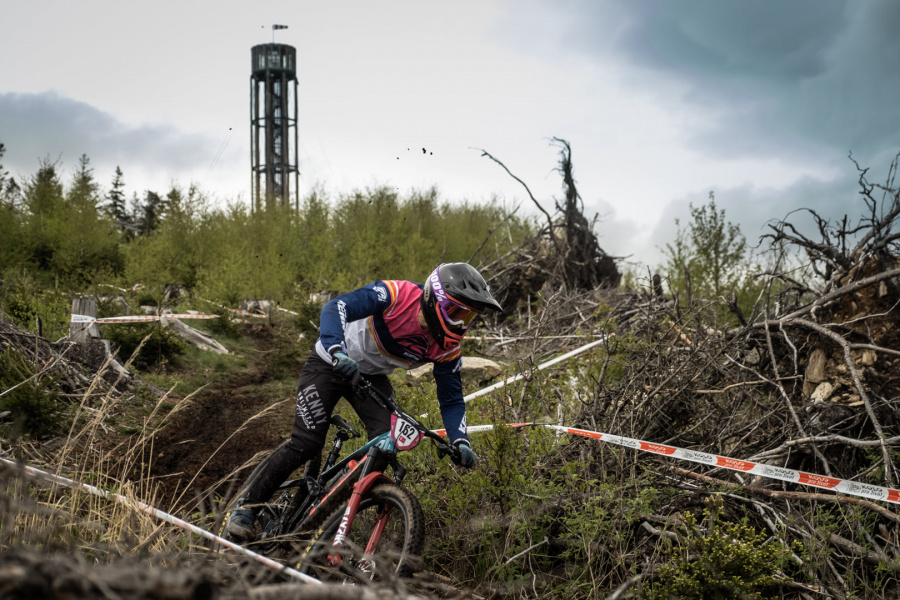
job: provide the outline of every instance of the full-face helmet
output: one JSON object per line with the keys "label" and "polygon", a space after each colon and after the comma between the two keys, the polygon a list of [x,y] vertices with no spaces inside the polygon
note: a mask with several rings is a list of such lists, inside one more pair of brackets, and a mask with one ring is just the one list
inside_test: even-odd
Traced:
{"label": "full-face helmet", "polygon": [[421,307],[430,333],[442,348],[449,349],[458,344],[473,321],[487,309],[502,310],[501,306],[493,297],[483,277],[473,267],[466,263],[449,263],[438,266],[426,281],[421,301]]}

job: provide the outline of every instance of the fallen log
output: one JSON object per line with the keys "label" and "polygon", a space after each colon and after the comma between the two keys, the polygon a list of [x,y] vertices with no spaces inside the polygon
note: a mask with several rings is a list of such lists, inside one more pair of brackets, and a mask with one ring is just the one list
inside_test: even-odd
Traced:
{"label": "fallen log", "polygon": [[229,354],[230,351],[209,335],[185,324],[182,321],[162,315],[161,322],[162,326],[167,327],[181,339],[203,350],[219,354]]}
{"label": "fallen log", "polygon": [[145,305],[141,307],[144,313],[150,315],[156,315],[160,316],[160,326],[168,328],[180,339],[203,350],[219,354],[230,354],[229,350],[209,335],[185,324],[181,320],[166,316],[172,314],[170,310],[165,310],[161,315],[157,307]]}

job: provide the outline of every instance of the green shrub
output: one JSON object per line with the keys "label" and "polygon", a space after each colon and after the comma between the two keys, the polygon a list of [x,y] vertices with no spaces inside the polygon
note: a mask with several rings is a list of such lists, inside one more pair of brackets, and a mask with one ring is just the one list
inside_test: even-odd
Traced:
{"label": "green shrub", "polygon": [[295,320],[295,327],[302,333],[317,339],[319,333],[318,328],[321,313],[322,309],[322,305],[314,302],[302,301],[298,306],[293,306],[293,311],[297,313]]}
{"label": "green shrub", "polygon": [[0,391],[12,390],[0,397],[0,412],[10,411],[10,415],[0,424],[0,435],[7,437],[14,433],[20,433],[38,439],[49,437],[61,433],[64,429],[69,407],[59,402],[56,385],[56,378],[49,377],[28,381],[36,372],[21,355],[9,349],[0,356]]}
{"label": "green shrub", "polygon": [[107,325],[103,335],[117,347],[119,358],[123,361],[129,359],[140,346],[140,349],[132,364],[139,369],[147,369],[163,364],[177,362],[179,356],[185,353],[186,346],[178,337],[167,328],[157,323],[136,323],[138,324]]}
{"label": "green shrub", "polygon": [[135,300],[135,304],[138,306],[149,306],[158,307],[163,303],[161,302],[162,294],[157,289],[151,290],[143,287],[137,294]]}
{"label": "green shrub", "polygon": [[733,296],[744,313],[748,314],[761,289],[761,280],[754,278],[752,274],[761,270],[741,231],[740,226],[727,220],[724,209],[717,209],[714,193],[710,191],[708,204],[697,207],[690,203],[691,220],[683,227],[679,220],[674,220],[678,229],[674,242],[666,244],[663,250],[666,262],[659,269],[666,278],[671,294],[685,302],[689,296],[693,299],[716,300],[719,315],[735,323],[738,319],[729,313],[723,304]]}
{"label": "green shrub", "polygon": [[670,548],[668,552],[669,561],[658,569],[658,582],[645,586],[646,599],[653,600],[686,599],[709,600],[738,598],[752,600],[774,597],[774,591],[778,584],[776,574],[788,561],[791,552],[776,541],[766,542],[767,535],[749,525],[745,518],[740,524],[722,520],[724,502],[720,496],[713,496],[707,499],[701,524],[692,513],[686,514],[679,533],[681,544]]}
{"label": "green shrub", "polygon": [[42,336],[53,341],[67,334],[70,308],[70,295],[55,287],[51,289],[27,272],[11,269],[3,273],[0,285],[0,307],[18,327],[33,332],[37,332],[37,319],[41,318]]}
{"label": "green shrub", "polygon": [[240,328],[232,313],[222,308],[217,307],[211,311],[203,311],[209,314],[216,314],[219,318],[199,321],[214,337],[226,337],[234,339],[240,337]]}

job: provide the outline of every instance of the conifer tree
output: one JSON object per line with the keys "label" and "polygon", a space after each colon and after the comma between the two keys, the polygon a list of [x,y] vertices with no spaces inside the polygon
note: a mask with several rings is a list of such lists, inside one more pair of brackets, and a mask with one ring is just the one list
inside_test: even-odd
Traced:
{"label": "conifer tree", "polygon": [[[21,188],[15,180],[0,164],[0,202],[8,203],[14,206],[21,200]],[[4,156],[6,149],[4,144],[0,143],[0,160]]]}
{"label": "conifer tree", "polygon": [[40,270],[51,270],[53,258],[58,246],[58,215],[63,199],[63,187],[56,170],[57,164],[46,158],[41,160],[38,171],[25,183],[23,199],[25,224],[26,246],[30,259]]}
{"label": "conifer tree", "polygon": [[[0,196],[2,196],[4,191],[6,188],[6,183],[8,174],[0,163]],[[6,151],[4,143],[0,143],[0,159],[2,159]]]}
{"label": "conifer tree", "polygon": [[61,273],[81,281],[90,281],[99,272],[108,270],[116,272],[122,265],[112,224],[101,211],[102,202],[99,185],[94,178],[89,158],[83,154],[79,160],[79,168],[75,175],[73,183],[64,196],[64,203],[61,215],[64,221],[60,228],[59,252],[54,263]]}
{"label": "conifer tree", "polygon": [[106,197],[107,201],[106,210],[109,215],[122,230],[126,230],[129,223],[129,218],[126,205],[126,197],[124,191],[124,187],[123,174],[121,168],[117,165],[111,187]]}
{"label": "conifer tree", "polygon": [[145,198],[139,209],[139,221],[140,225],[139,229],[141,234],[146,234],[156,230],[159,225],[163,212],[164,202],[162,198],[155,192],[148,190],[145,193]]}
{"label": "conifer tree", "polygon": [[[0,270],[16,265],[24,259],[24,246],[21,216],[17,206],[19,187],[0,164],[0,240],[4,240],[0,245]],[[5,153],[5,146],[0,142],[0,160]]]}

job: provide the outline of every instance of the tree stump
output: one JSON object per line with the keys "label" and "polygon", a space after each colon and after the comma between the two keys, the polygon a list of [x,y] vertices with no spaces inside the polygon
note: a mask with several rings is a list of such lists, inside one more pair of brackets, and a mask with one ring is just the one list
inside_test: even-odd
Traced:
{"label": "tree stump", "polygon": [[[91,322],[70,322],[69,331],[69,340],[77,344],[87,343],[92,340],[101,338],[100,332],[96,324]],[[73,300],[71,313],[74,315],[81,315],[93,318],[96,318],[97,312],[97,299],[93,296],[78,297]]]}
{"label": "tree stump", "polygon": [[[94,370],[99,370],[106,366],[113,369],[118,375],[126,381],[130,380],[132,376],[114,357],[108,340],[104,340],[96,323],[72,321],[69,327],[69,341],[75,344],[74,355],[79,362],[90,367]],[[97,299],[93,296],[83,296],[73,299],[71,314],[94,318],[97,316]]]}

